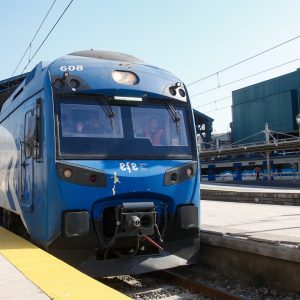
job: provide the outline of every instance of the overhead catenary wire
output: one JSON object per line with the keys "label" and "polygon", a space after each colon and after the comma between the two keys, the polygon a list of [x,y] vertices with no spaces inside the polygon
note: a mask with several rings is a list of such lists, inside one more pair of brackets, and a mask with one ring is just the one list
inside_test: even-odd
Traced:
{"label": "overhead catenary wire", "polygon": [[[232,96],[228,96],[211,102],[209,104],[215,103],[215,105],[218,101],[219,100],[220,100],[228,98],[232,98]],[[209,111],[210,112],[217,111],[215,110],[220,110],[224,108],[228,108],[230,106],[226,106],[226,107],[217,108],[213,110]],[[251,100],[244,101],[243,104],[245,104],[253,101],[253,99],[249,99]],[[243,91],[239,91],[239,92],[235,94],[236,96],[242,93],[243,93]],[[242,104],[235,104],[231,106],[237,106]],[[262,97],[260,98],[265,98],[263,97]],[[198,108],[196,107],[195,107],[193,108]]]}
{"label": "overhead catenary wire", "polygon": [[[283,64],[278,65],[273,67],[259,72],[236,80],[217,87],[207,90],[201,93],[196,94],[191,96],[191,98],[197,96],[201,94],[207,93],[213,90],[219,89],[219,88],[247,79],[251,77],[253,77],[263,73],[274,69],[280,67],[294,62],[300,60],[300,58],[299,58],[292,60]],[[210,104],[217,103],[224,100],[231,98],[233,96],[227,96],[199,105],[200,106],[196,106],[193,108],[198,108],[209,105]],[[215,108],[215,109],[204,112],[205,113],[210,113],[216,111],[225,109],[230,107],[232,105],[228,106],[227,106],[219,108]]]}
{"label": "overhead catenary wire", "polygon": [[[234,105],[230,105],[221,107],[217,107],[214,109],[207,111],[202,112],[205,113],[203,114],[214,112],[220,110],[221,110],[234,106],[240,105],[241,104],[236,104]],[[207,105],[214,103],[216,103],[221,100],[229,98],[232,98],[232,96],[229,96],[207,103]],[[253,99],[249,100],[245,102],[243,102],[243,104],[248,103],[253,101]],[[197,107],[193,107],[195,108],[199,108],[199,106],[195,106]],[[239,94],[241,93],[237,93],[237,95]]]}
{"label": "overhead catenary wire", "polygon": [[[289,134],[285,133],[272,130],[270,130],[270,133],[274,133],[278,135],[282,135],[287,136],[291,138],[293,138],[296,136]],[[221,110],[228,108],[232,107],[231,106],[230,104],[229,106],[225,106],[220,108],[217,108],[213,110],[204,112],[205,114],[216,111]],[[245,139],[247,139],[256,135],[260,133],[264,133],[264,129],[263,131],[261,131],[245,138],[241,140],[237,141],[234,143],[232,143],[232,145],[241,141]],[[291,131],[288,133],[298,133],[298,130],[293,130],[295,131]],[[275,139],[274,136],[273,138]]]}
{"label": "overhead catenary wire", "polygon": [[210,104],[216,103],[230,98],[232,97],[231,95],[229,96],[223,97],[209,102],[196,106],[193,108],[198,108],[206,106]]}
{"label": "overhead catenary wire", "polygon": [[22,56],[14,70],[11,76],[12,77],[13,77],[23,60],[27,52],[29,51],[29,59],[30,61],[30,56],[32,44],[39,32],[47,18],[51,11],[54,5],[57,0],[54,0],[51,5],[43,19],[37,30],[34,35],[25,51]]}
{"label": "overhead catenary wire", "polygon": [[[293,60],[287,62],[264,70],[238,79],[230,82],[225,83],[216,87],[197,93],[191,96],[191,98],[194,97],[216,90],[225,86],[227,86],[236,83],[240,81],[245,80],[250,78],[261,74],[272,70],[278,68],[295,62],[300,60],[300,57]],[[214,102],[216,101],[211,101]]]}
{"label": "overhead catenary wire", "polygon": [[297,36],[273,46],[274,47],[269,48],[251,56],[238,62],[233,64],[218,71],[205,76],[197,80],[186,85],[186,86],[190,86],[209,78],[216,75],[219,76],[220,73],[223,72],[248,61],[257,57],[264,54],[277,48],[293,41],[299,38],[300,38],[300,35],[297,35]]}
{"label": "overhead catenary wire", "polygon": [[[255,73],[239,79],[220,85],[218,82],[218,86],[204,91],[193,95],[192,94],[191,98],[210,92],[218,89],[228,85],[233,84],[240,81],[256,76],[268,71],[278,68],[283,66],[297,61],[300,60],[300,58],[298,58],[288,62],[275,66],[259,72]],[[231,98],[232,97],[231,95],[229,96],[223,97],[219,99],[213,100],[209,102],[196,106],[193,108],[198,108],[209,105],[210,104],[217,103],[224,100]],[[206,113],[214,112],[215,111],[224,109],[229,107],[231,106],[226,106],[224,107],[218,108],[205,112]]]}
{"label": "overhead catenary wire", "polygon": [[69,8],[71,4],[72,4],[74,0],[71,0],[66,7],[53,26],[44,39],[35,52],[32,57],[31,57],[26,65],[23,70],[22,73],[23,74],[26,69],[36,55],[39,51],[52,32],[66,12]]}
{"label": "overhead catenary wire", "polygon": [[225,106],[220,108],[216,108],[212,110],[208,111],[205,111],[204,114],[206,114],[217,111],[222,110],[228,108],[232,107],[230,106],[232,105],[227,105],[229,106]]}

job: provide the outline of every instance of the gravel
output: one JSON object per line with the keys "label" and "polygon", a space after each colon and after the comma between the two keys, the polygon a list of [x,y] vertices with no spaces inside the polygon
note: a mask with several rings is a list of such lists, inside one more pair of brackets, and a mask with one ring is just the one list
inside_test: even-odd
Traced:
{"label": "gravel", "polygon": [[184,276],[212,287],[217,288],[228,293],[239,297],[242,299],[256,299],[271,300],[276,299],[289,300],[293,300],[295,299],[300,300],[300,286],[299,289],[299,293],[294,293],[286,291],[277,290],[263,286],[254,286],[252,283],[244,281],[239,277],[235,276],[230,276],[221,272],[209,270],[199,265],[195,265],[176,269],[176,272]]}
{"label": "gravel", "polygon": [[102,282],[110,286],[115,289],[120,291],[133,299],[142,300],[159,299],[170,300],[177,299],[196,300],[209,299],[209,298],[200,296],[200,295],[192,293],[184,288],[174,285],[172,285],[165,281],[154,277],[153,274],[142,274],[144,275],[127,276],[129,275],[121,276],[114,276],[101,279]]}
{"label": "gravel", "polygon": [[[198,265],[176,268],[174,271],[186,277],[214,288],[216,288],[239,297],[242,299],[256,299],[271,300],[275,299],[284,300],[300,300],[300,293],[291,293],[284,291],[280,291],[262,286],[254,286],[247,282],[243,281],[238,277],[230,277],[226,274],[219,272],[206,269]],[[194,300],[203,299],[211,299],[211,298],[192,293],[189,291],[179,286],[173,285],[168,282],[155,277],[155,273],[146,274],[131,276],[114,276],[101,279],[102,282],[122,292],[132,298],[140,300],[161,299],[167,300],[180,299]]]}

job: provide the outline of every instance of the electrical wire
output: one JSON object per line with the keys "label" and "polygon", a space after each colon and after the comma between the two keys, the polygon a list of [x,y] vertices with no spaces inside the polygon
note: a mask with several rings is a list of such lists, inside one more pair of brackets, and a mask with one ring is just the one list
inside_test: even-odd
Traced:
{"label": "electrical wire", "polygon": [[[257,73],[244,77],[231,82],[227,83],[223,85],[203,92],[204,93],[203,94],[208,92],[212,90],[215,90],[223,86],[224,86],[250,78],[271,70],[277,68],[294,62],[300,60],[300,58],[298,58],[280,65],[275,66],[271,68],[267,69]],[[203,105],[196,106],[193,108],[197,108],[205,106],[222,101],[232,97],[233,96],[228,96],[218,99],[214,100],[207,103],[201,104]],[[230,107],[231,106],[224,106],[226,107],[216,108],[216,109],[205,112],[203,113],[209,113],[220,110]],[[194,97],[199,95],[202,94],[203,93],[198,93],[198,94],[193,95],[190,97]]]}
{"label": "electrical wire", "polygon": [[204,104],[198,105],[200,106],[196,106],[193,108],[198,108],[209,105],[209,104],[216,103],[220,101],[222,101],[232,97],[231,94],[230,96],[219,98],[221,99],[217,99],[210,102],[208,102]]}
{"label": "electrical wire", "polygon": [[[231,105],[223,107],[218,108],[217,106],[215,109],[208,111],[203,112],[204,114],[209,113],[220,110],[225,109],[232,106],[237,106],[241,104],[234,104],[236,105]],[[219,101],[223,99],[230,98],[232,98],[232,96],[229,96],[207,103],[207,105],[210,104],[215,103],[215,104]],[[249,99],[251,100],[246,100],[248,101],[241,103],[244,104],[248,103],[253,102],[254,99]],[[236,96],[242,93],[242,91],[240,92],[235,94],[235,96]],[[257,98],[255,99],[259,99],[261,98]],[[194,108],[198,108],[196,107],[198,106],[194,107]],[[263,98],[265,97],[260,97]]]}
{"label": "electrical wire", "polygon": [[[286,65],[290,64],[299,60],[300,60],[300,56],[299,58],[295,59],[279,65],[269,68],[264,70],[247,76],[221,85],[218,85],[217,87],[209,89],[199,93],[197,93],[191,96],[191,98],[194,97],[210,92],[214,90],[216,90],[222,87],[230,85],[243,80],[248,79],[252,77],[254,77],[261,74],[272,70]],[[213,102],[215,102],[214,100]]]}
{"label": "electrical wire", "polygon": [[[19,67],[25,56],[28,51],[31,52],[31,50],[32,44],[40,30],[48,16],[52,9],[54,5],[57,0],[54,0],[51,5],[38,28],[33,37],[24,53],[21,58],[14,70],[11,76],[12,77],[13,77]],[[30,53],[29,54],[29,61],[30,59]]]}
{"label": "electrical wire", "polygon": [[60,16],[55,23],[42,42],[33,55],[27,64],[24,68],[22,72],[22,75],[26,69],[36,55],[39,51],[52,32],[59,22],[69,8],[72,3],[75,0],[71,0]]}
{"label": "electrical wire", "polygon": [[234,67],[250,60],[268,52],[286,44],[300,38],[300,35],[299,35],[290,39],[265,50],[258,53],[240,61],[222,69],[218,71],[203,77],[197,80],[186,85],[186,86],[190,86],[209,78],[215,75],[217,75],[217,77],[220,73],[230,69]]}
{"label": "electrical wire", "polygon": [[214,110],[204,112],[204,114],[206,114],[217,111],[222,110],[228,108],[232,107],[231,106],[231,105],[223,107],[219,108],[215,108]]}
{"label": "electrical wire", "polygon": [[[281,132],[270,130],[270,133],[274,133],[276,134],[283,135],[293,138],[296,136],[289,134]],[[250,138],[261,133],[264,133],[264,131],[261,131],[259,132],[247,137],[233,143],[230,145],[235,145],[233,144],[238,143],[242,141]],[[230,104],[229,106],[221,107],[222,108],[217,108],[213,110],[205,112],[203,113],[205,114],[216,111],[221,110],[228,108],[232,107],[231,106]],[[294,133],[298,133],[298,130],[294,130],[296,131],[291,131],[291,133],[296,132]],[[273,139],[276,139],[273,137],[272,135]]]}

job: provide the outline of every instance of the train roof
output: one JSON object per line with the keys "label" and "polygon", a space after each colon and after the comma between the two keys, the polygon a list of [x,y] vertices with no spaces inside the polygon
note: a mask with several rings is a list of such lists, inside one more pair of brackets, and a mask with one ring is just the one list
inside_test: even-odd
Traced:
{"label": "train roof", "polygon": [[[131,63],[144,64],[144,61],[134,56],[123,53],[112,51],[106,51],[96,50],[90,49],[92,50],[85,50],[71,53],[67,54],[71,56],[76,56],[90,58],[94,58],[104,60],[120,61],[121,62]],[[0,81],[0,110],[5,101],[9,98],[27,76],[30,72],[29,72],[9,78]]]}
{"label": "train roof", "polygon": [[[151,65],[140,59],[131,55],[113,51],[104,51],[91,49],[70,53],[54,60],[51,63],[42,61],[30,72],[13,77],[0,81],[0,112],[3,112],[10,104],[15,99],[22,93],[23,96],[29,94],[38,88],[41,88],[42,80],[41,76],[45,76],[47,70],[52,77],[57,77],[62,76],[62,67],[69,64],[85,63],[85,69],[91,70],[83,76],[92,89],[111,89],[109,80],[102,80],[100,86],[97,78],[98,74],[93,66],[98,61],[103,67],[101,72],[106,74],[109,68],[114,67],[124,70],[128,68],[143,73],[144,79],[143,86],[132,87],[141,93],[145,91],[149,91],[149,84],[151,77],[162,78],[160,85],[152,84],[150,90],[154,88],[156,92],[165,94],[168,97],[174,98],[181,101],[186,101],[186,97],[180,94],[172,95],[168,92],[170,86],[178,83],[183,84],[178,78],[168,71]],[[148,68],[146,72],[143,68]],[[39,81],[34,80],[39,77]],[[126,90],[127,86],[122,88]],[[30,82],[34,82],[33,86]]]}
{"label": "train roof", "polygon": [[86,57],[91,58],[95,58],[103,60],[109,60],[125,62],[132,63],[140,63],[144,64],[146,62],[134,56],[123,53],[112,51],[108,51],[96,50],[90,49],[92,50],[86,50],[75,52],[69,54],[67,55]]}

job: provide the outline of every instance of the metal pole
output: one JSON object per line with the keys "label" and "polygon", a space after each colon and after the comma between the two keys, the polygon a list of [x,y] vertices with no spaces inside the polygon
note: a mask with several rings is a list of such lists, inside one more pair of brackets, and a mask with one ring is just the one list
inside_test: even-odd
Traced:
{"label": "metal pole", "polygon": [[268,123],[265,123],[265,131],[264,129],[266,144],[268,144],[270,143],[270,133],[269,135],[270,132],[268,127]]}
{"label": "metal pole", "polygon": [[198,154],[199,156],[202,151],[202,142],[203,142],[200,134],[197,134],[196,137],[197,146],[198,150]]}
{"label": "metal pole", "polygon": [[[267,176],[269,182],[271,179],[271,173],[270,156],[270,152],[266,152],[267,164]],[[264,129],[266,144],[270,144],[270,132],[268,127],[268,123],[265,123],[265,131]]]}
{"label": "metal pole", "polygon": [[[296,122],[298,126],[298,136],[300,139],[300,106],[299,108],[299,112],[297,116],[296,117]],[[299,102],[298,105],[299,107]],[[299,97],[300,99],[300,96]]]}
{"label": "metal pole", "polygon": [[269,182],[271,179],[271,171],[270,156],[270,152],[266,152],[267,164],[267,176]]}

